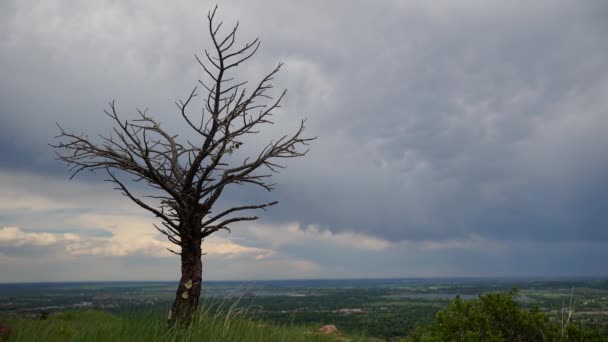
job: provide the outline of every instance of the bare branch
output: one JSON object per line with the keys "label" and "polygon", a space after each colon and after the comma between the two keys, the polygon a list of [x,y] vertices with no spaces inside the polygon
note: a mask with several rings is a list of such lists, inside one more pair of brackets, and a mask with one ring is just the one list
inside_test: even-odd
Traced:
{"label": "bare branch", "polygon": [[244,221],[251,221],[256,220],[259,218],[256,216],[252,217],[237,217],[226,220],[216,225],[210,226],[205,227],[202,231],[202,236],[205,237],[210,235],[222,229],[226,230],[230,232],[230,230],[227,226],[227,225],[235,222]]}
{"label": "bare branch", "polygon": [[248,210],[257,209],[261,209],[274,205],[278,203],[278,201],[274,201],[272,202],[260,205],[254,205],[246,206],[234,207],[227,210],[217,215],[212,217],[206,221],[202,223],[202,226],[205,227],[219,219],[227,215],[236,211]]}
{"label": "bare branch", "polygon": [[[137,110],[135,118],[126,120],[119,116],[114,100],[104,112],[113,122],[114,126],[108,135],[101,135],[92,139],[85,135],[70,133],[59,126],[58,142],[52,145],[57,151],[58,158],[67,164],[73,177],[82,171],[106,170],[111,183],[134,203],[161,219],[162,225],[153,226],[172,243],[179,246],[189,246],[201,242],[203,238],[219,230],[229,230],[229,225],[236,222],[256,220],[258,216],[229,216],[244,210],[267,209],[277,201],[256,205],[235,206],[213,216],[209,214],[227,186],[248,184],[270,191],[276,186],[270,180],[272,174],[284,168],[282,160],[303,156],[309,151],[304,148],[315,138],[303,137],[305,121],[291,134],[279,137],[260,147],[259,152],[240,161],[235,159],[235,153],[243,143],[250,144],[245,137],[258,133],[264,124],[273,124],[272,116],[279,109],[286,94],[285,90],[274,95],[274,79],[282,67],[280,63],[247,90],[248,80],[238,80],[233,69],[254,56],[260,46],[260,39],[256,38],[240,46],[237,40],[238,22],[223,34],[222,23],[216,20],[217,6],[208,15],[208,30],[213,47],[204,51],[204,56],[195,55],[195,59],[202,69],[201,87],[194,87],[186,97],[175,102],[179,114],[198,139],[181,141],[177,134],[169,133],[147,110]],[[116,176],[116,170],[128,174],[134,183],[141,182],[147,185],[150,192],[138,195]],[[200,94],[200,111],[192,109]]]}
{"label": "bare branch", "polygon": [[150,206],[134,196],[125,186],[122,182],[120,182],[110,170],[106,168],[107,173],[112,179],[107,181],[116,183],[119,187],[116,189],[122,190],[124,195],[130,198],[130,199],[141,207],[155,214],[156,216],[161,218],[168,224],[172,227],[177,229],[178,225],[176,224],[168,217],[162,212]]}

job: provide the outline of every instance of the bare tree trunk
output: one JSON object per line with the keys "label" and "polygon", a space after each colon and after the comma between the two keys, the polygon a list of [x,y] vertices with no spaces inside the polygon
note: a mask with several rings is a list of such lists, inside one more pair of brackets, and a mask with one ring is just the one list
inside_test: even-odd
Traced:
{"label": "bare tree trunk", "polygon": [[189,239],[183,242],[181,254],[181,279],[176,292],[176,297],[168,316],[168,321],[170,325],[181,323],[189,324],[193,317],[193,313],[197,310],[201,290],[202,272],[201,247],[201,240]]}

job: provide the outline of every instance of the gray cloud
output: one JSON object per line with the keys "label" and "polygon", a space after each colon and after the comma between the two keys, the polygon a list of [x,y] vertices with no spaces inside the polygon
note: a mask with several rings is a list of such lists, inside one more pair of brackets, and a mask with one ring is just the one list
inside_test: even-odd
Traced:
{"label": "gray cloud", "polygon": [[[249,188],[232,188],[223,204],[279,199],[281,203],[263,215],[265,224],[310,223],[335,233],[352,232],[403,243],[467,240],[472,236],[505,243],[512,250],[522,243],[542,249],[544,241],[585,251],[584,244],[608,242],[608,224],[604,214],[608,209],[608,159],[606,155],[608,120],[608,45],[606,41],[608,6],[602,1],[570,2],[563,1],[513,2],[445,1],[395,1],[224,2],[219,13],[226,23],[241,22],[243,40],[260,35],[263,42],[259,55],[238,74],[255,80],[281,60],[287,64],[276,85],[290,89],[278,121],[245,145],[245,152],[292,128],[299,117],[308,117],[309,134],[319,136],[308,157],[290,162],[286,171],[276,177],[278,190],[268,195]],[[56,133],[55,121],[72,130],[83,130],[92,135],[107,130],[110,124],[101,111],[113,97],[127,117],[137,107],[148,107],[168,128],[184,132],[172,102],[185,95],[202,75],[192,56],[208,45],[204,19],[211,4],[182,0],[169,7],[163,1],[150,1],[143,5],[131,1],[70,4],[59,2],[50,4],[34,1],[2,2],[0,28],[0,68],[6,76],[0,82],[0,169],[33,172],[56,180],[68,178],[47,145]],[[484,252],[428,253],[430,258],[454,257],[464,266]],[[306,253],[294,246],[281,252],[304,258]],[[573,267],[586,259],[584,252],[571,261]],[[554,259],[568,254],[553,248]],[[516,270],[520,258],[509,263]],[[588,272],[602,271],[591,264]]]}

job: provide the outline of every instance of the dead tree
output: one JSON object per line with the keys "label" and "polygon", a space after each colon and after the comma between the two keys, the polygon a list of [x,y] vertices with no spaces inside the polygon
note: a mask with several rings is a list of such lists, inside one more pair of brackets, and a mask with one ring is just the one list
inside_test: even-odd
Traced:
{"label": "dead tree", "polygon": [[[260,125],[272,123],[271,115],[280,105],[286,91],[274,98],[268,93],[273,87],[271,82],[281,67],[281,63],[247,91],[245,82],[228,77],[230,72],[255,54],[261,44],[258,38],[239,47],[235,45],[238,24],[224,34],[220,34],[221,23],[215,23],[216,7],[208,16],[208,27],[213,45],[211,51],[205,50],[203,56],[196,58],[205,76],[185,99],[176,102],[179,114],[198,139],[183,141],[175,134],[169,133],[145,110],[137,110],[137,119],[127,120],[120,118],[115,103],[111,102],[105,113],[115,122],[112,133],[94,140],[82,134],[70,133],[61,128],[54,147],[60,159],[69,165],[73,177],[83,170],[106,172],[110,182],[128,198],[160,219],[162,226],[153,226],[179,248],[170,251],[181,256],[181,277],[169,316],[170,324],[189,321],[199,302],[202,277],[201,244],[206,237],[220,230],[228,230],[233,222],[257,220],[256,216],[238,215],[244,211],[269,207],[278,202],[238,206],[216,213],[211,211],[226,187],[235,184],[250,184],[271,191],[274,185],[268,182],[271,174],[284,167],[277,160],[303,156],[308,151],[301,148],[315,138],[303,138],[304,119],[294,135],[286,135],[269,143],[253,156],[237,162],[227,162],[228,156],[238,149],[247,135],[256,134]],[[190,109],[201,88],[203,110],[195,117],[190,113]],[[136,194],[132,186],[135,182],[145,182],[153,192],[145,196]],[[122,176],[130,176],[132,182],[126,183]]]}

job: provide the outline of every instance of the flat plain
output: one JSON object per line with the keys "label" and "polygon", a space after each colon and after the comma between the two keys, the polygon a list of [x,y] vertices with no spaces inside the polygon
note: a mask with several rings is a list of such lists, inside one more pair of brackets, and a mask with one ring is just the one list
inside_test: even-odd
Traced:
{"label": "flat plain", "polygon": [[[333,324],[346,333],[387,338],[405,336],[417,326],[432,323],[437,312],[448,305],[457,295],[464,299],[471,299],[488,292],[505,291],[515,287],[520,290],[518,299],[522,306],[531,308],[536,306],[558,320],[566,319],[568,313],[572,312],[572,320],[586,327],[594,327],[608,333],[608,279],[582,278],[569,279],[547,278],[448,278],[442,279],[375,279],[236,281],[224,282],[210,281],[205,284],[202,297],[203,305],[214,310],[246,310],[248,315],[261,322],[293,326],[320,326],[326,324]],[[119,315],[126,315],[142,311],[160,313],[167,310],[175,293],[175,284],[171,282],[88,282],[84,283],[54,283],[0,284],[0,315],[7,316],[32,317],[72,310],[96,310],[107,311]]]}

